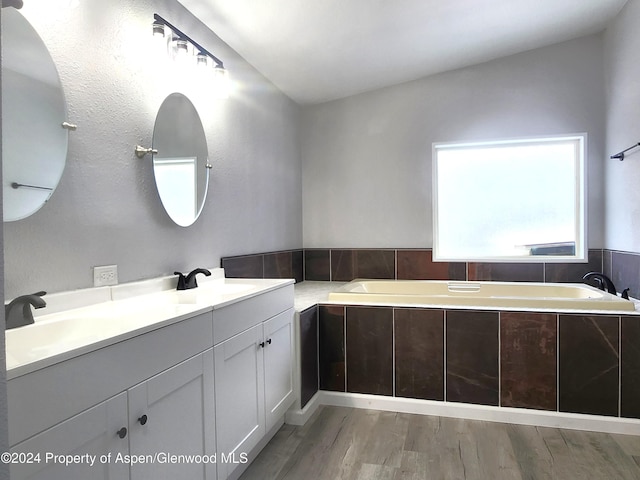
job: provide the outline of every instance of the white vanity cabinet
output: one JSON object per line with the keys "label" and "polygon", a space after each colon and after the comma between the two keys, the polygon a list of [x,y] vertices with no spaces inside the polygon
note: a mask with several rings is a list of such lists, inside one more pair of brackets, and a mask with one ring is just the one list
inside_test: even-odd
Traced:
{"label": "white vanity cabinet", "polygon": [[[28,370],[8,370],[9,441],[11,452],[19,462],[11,465],[11,480],[156,480],[184,478],[191,480],[223,480],[239,476],[243,468],[267,442],[283,422],[285,412],[294,401],[293,376],[294,348],[293,321],[294,284],[281,280],[258,280],[254,290],[240,298],[213,304],[210,310],[191,313],[169,319],[166,323],[96,345]],[[74,465],[60,464],[68,455]]]}
{"label": "white vanity cabinet", "polygon": [[295,399],[294,388],[294,376],[295,340],[293,330],[293,310],[289,310],[263,323],[265,346],[263,350],[264,358],[265,415],[266,431],[271,430],[284,415]]}
{"label": "white vanity cabinet", "polygon": [[201,460],[205,457],[213,458],[215,451],[215,430],[213,406],[213,351],[210,349],[128,390],[129,436],[129,450],[132,457],[151,461],[131,464],[130,480],[172,480],[180,478],[199,480],[212,480],[216,478],[215,463]]}
{"label": "white vanity cabinet", "polygon": [[[199,461],[182,461],[174,463],[169,455],[213,455],[215,451],[215,433],[211,400],[213,396],[213,353],[210,349],[169,369],[96,406],[89,409],[15,446],[11,452],[24,458],[39,453],[39,462],[12,465],[11,479],[48,480],[61,479],[152,480],[184,478],[206,480],[215,479],[215,464]],[[78,455],[69,466],[58,462],[68,455]]]}
{"label": "white vanity cabinet", "polygon": [[[215,420],[213,404],[213,342],[210,312],[138,336],[10,380],[8,386],[10,441],[14,455],[40,453],[41,464],[11,464],[11,479],[74,480],[113,479],[150,480],[184,478],[199,480],[216,480],[216,464],[185,460],[177,463],[167,455],[215,455]],[[67,466],[45,462],[46,454],[77,455],[88,460],[95,454],[95,463]],[[130,462],[131,457],[144,463]]]}
{"label": "white vanity cabinet", "polygon": [[275,433],[273,429],[281,424],[283,416],[294,400],[293,379],[294,344],[293,329],[293,287],[289,286],[219,311],[214,311],[214,339],[217,331],[221,341],[214,346],[216,430],[218,469],[218,480],[224,480],[238,475],[237,467],[252,459],[250,453],[269,439],[266,435]]}

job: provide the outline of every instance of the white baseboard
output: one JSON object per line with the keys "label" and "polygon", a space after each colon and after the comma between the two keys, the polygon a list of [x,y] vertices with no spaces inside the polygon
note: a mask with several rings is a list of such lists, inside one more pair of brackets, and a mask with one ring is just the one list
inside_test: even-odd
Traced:
{"label": "white baseboard", "polygon": [[402,398],[350,393],[321,391],[314,398],[319,397],[317,406],[326,405],[380,410],[425,415],[429,415],[525,425],[560,428],[608,433],[640,435],[640,420],[559,412],[551,412],[518,408],[500,407]]}
{"label": "white baseboard", "polygon": [[318,408],[320,405],[320,399],[323,392],[319,390],[307,403],[303,409],[291,409],[285,413],[285,423],[299,426],[304,425]]}

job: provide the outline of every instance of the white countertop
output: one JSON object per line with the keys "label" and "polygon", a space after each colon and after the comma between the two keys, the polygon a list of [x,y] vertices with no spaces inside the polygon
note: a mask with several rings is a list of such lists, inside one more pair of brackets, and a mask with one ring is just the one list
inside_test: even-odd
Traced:
{"label": "white countertop", "polygon": [[295,285],[295,310],[301,312],[319,303],[327,302],[328,294],[333,291],[346,284],[346,282],[312,281],[305,281]]}
{"label": "white countertop", "polygon": [[5,331],[7,376],[10,379],[45,367],[204,313],[210,312],[293,283],[293,279],[225,279],[222,269],[212,269],[213,276],[206,278],[198,276],[199,288],[182,291],[175,291],[175,277],[167,277],[128,284],[47,295],[47,307],[34,311],[35,324]]}

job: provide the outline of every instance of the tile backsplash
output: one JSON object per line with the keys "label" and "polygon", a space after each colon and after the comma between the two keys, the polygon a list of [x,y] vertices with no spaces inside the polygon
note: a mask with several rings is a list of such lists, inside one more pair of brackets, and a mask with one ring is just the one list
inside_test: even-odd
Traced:
{"label": "tile backsplash", "polygon": [[620,292],[626,288],[630,288],[629,295],[640,299],[640,254],[598,249],[590,249],[588,263],[489,263],[467,262],[433,262],[431,249],[319,249],[313,248],[225,257],[221,259],[221,265],[225,270],[226,276],[232,278],[293,278],[298,282],[305,280],[324,281],[350,281],[356,278],[428,280],[513,281],[550,282],[581,282],[583,275],[591,271],[601,271],[611,278]]}

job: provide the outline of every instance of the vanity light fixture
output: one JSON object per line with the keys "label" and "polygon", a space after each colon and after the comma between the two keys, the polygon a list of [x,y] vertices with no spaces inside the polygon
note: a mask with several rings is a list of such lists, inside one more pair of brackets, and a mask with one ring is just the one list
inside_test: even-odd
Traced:
{"label": "vanity light fixture", "polygon": [[154,36],[160,36],[164,37],[167,27],[173,34],[174,45],[176,49],[176,53],[180,54],[188,52],[189,43],[197,53],[196,58],[197,64],[201,66],[208,65],[210,58],[213,62],[215,75],[227,77],[227,72],[221,60],[176,27],[170,23],[158,14],[154,14],[153,31]]}

